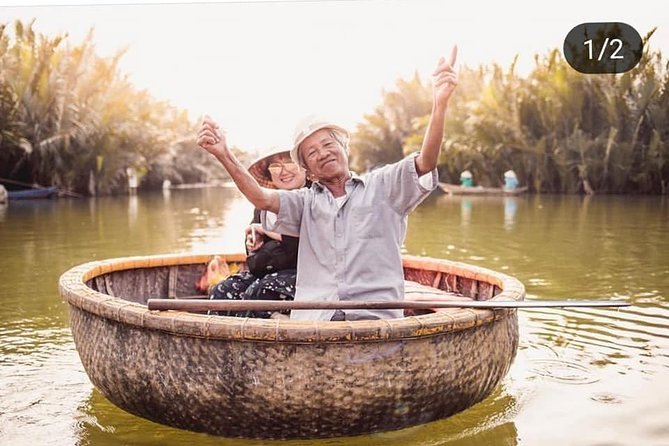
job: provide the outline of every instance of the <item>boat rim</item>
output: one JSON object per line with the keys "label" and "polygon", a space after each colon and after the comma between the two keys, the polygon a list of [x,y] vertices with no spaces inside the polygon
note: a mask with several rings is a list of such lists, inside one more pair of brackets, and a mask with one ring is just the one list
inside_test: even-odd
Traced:
{"label": "boat rim", "polygon": [[[427,337],[466,330],[514,315],[517,309],[465,309],[392,319],[349,321],[300,321],[285,319],[242,318],[191,313],[180,311],[165,311],[149,310],[146,305],[130,301],[99,292],[86,285],[89,280],[108,273],[141,268],[163,267],[201,263],[204,267],[214,254],[167,254],[161,255],[123,257],[93,261],[75,266],[63,273],[59,280],[59,290],[63,299],[71,306],[106,319],[144,329],[156,330],[184,336],[242,341],[257,341],[296,343],[341,343],[397,340]],[[450,274],[495,285],[502,290],[490,301],[523,301],[525,294],[524,285],[516,278],[496,271],[464,263],[427,257],[404,255],[402,259],[403,267],[415,268]],[[246,257],[242,254],[217,254],[232,262],[243,262]]]}

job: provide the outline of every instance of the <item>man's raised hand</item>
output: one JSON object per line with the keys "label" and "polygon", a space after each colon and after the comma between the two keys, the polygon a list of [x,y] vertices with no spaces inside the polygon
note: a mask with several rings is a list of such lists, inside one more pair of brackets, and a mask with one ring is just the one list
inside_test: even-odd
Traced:
{"label": "man's raised hand", "polygon": [[442,56],[439,61],[437,67],[433,73],[433,84],[434,98],[436,105],[446,106],[449,100],[451,95],[458,83],[457,75],[454,68],[457,56],[457,46],[454,46],[448,61]]}

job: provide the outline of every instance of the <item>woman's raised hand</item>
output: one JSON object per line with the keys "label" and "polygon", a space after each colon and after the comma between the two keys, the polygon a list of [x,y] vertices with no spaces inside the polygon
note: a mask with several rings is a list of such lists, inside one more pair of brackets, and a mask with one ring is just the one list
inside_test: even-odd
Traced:
{"label": "woman's raised hand", "polygon": [[203,119],[202,125],[197,135],[197,144],[202,148],[215,155],[227,151],[227,144],[224,133],[213,119],[206,114]]}

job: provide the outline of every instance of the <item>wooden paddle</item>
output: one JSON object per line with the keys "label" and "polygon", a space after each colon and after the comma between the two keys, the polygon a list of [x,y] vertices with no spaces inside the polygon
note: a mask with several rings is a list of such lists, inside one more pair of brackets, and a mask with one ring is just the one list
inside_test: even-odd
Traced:
{"label": "wooden paddle", "polygon": [[508,308],[542,308],[565,307],[626,307],[631,305],[628,301],[618,300],[586,301],[498,301],[494,300],[486,301],[474,301],[470,300],[456,301],[286,301],[264,300],[216,300],[187,298],[189,299],[149,299],[147,303],[149,310],[207,311],[269,311],[329,309],[353,310],[370,309],[425,309],[448,308],[474,308],[485,309]]}

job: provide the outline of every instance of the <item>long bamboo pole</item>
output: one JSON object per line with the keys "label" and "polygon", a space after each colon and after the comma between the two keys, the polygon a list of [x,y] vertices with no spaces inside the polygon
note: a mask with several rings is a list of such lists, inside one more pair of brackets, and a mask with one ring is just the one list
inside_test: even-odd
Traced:
{"label": "long bamboo pole", "polygon": [[3,178],[0,178],[0,182],[3,182],[16,185],[29,187],[35,189],[41,189],[48,188],[35,183],[33,184],[32,184],[20,181]]}
{"label": "long bamboo pole", "polygon": [[336,301],[285,301],[263,300],[220,300],[198,299],[148,299],[148,310],[210,311],[269,311],[329,309],[351,310],[370,309],[426,309],[449,308],[475,308],[484,309],[507,308],[542,308],[565,307],[626,307],[631,305],[628,301],[616,300],[589,301],[585,300],[581,301],[498,301],[494,300],[486,301]]}

